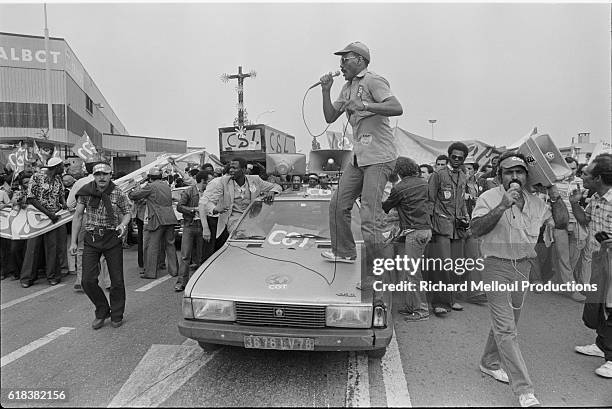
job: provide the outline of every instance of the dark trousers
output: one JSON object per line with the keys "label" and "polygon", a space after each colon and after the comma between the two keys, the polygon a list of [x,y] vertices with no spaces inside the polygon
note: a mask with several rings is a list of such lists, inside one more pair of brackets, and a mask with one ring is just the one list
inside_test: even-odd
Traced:
{"label": "dark trousers", "polygon": [[[82,289],[95,306],[95,318],[104,318],[110,316],[112,321],[121,321],[125,310],[125,291],[123,271],[123,256],[122,241],[118,238],[116,230],[106,230],[103,236],[86,232],[84,237]],[[101,254],[105,256],[111,282],[110,293],[110,305],[102,289],[98,284],[98,277],[100,273],[100,260]]]}
{"label": "dark trousers", "polygon": [[[462,239],[455,240],[443,235],[434,234],[431,245],[430,253],[430,257],[442,260],[443,267],[446,259],[455,259],[462,256],[463,248],[464,244]],[[454,284],[462,282],[466,279],[454,273],[454,271],[447,271],[442,268],[435,268],[429,271],[429,280],[434,283],[441,282],[445,284]],[[452,291],[438,291],[430,293],[432,307],[443,307],[449,309],[454,302]]]}
{"label": "dark trousers", "polygon": [[229,235],[226,228],[224,231],[219,237],[216,237],[217,226],[218,222],[218,217],[207,217],[208,224],[211,234],[211,238],[208,242],[204,242],[203,258],[202,263],[206,260],[219,249],[223,246]]}
{"label": "dark trousers", "polygon": [[198,220],[197,222],[183,227],[183,231],[181,243],[181,256],[179,270],[179,276],[177,282],[183,285],[186,285],[189,279],[189,272],[192,255],[193,253],[197,252],[197,249],[202,247],[203,238],[202,237],[202,225]]}
{"label": "dark trousers", "polygon": [[10,274],[8,262],[11,244],[11,240],[3,238],[0,238],[0,275],[4,278]]}
{"label": "dark trousers", "polygon": [[590,284],[597,285],[598,291],[594,292],[587,292],[587,299],[584,306],[583,315],[583,321],[588,327],[596,330],[597,335],[595,344],[604,352],[605,361],[612,361],[612,308],[606,308],[606,299],[608,286],[612,285],[610,281],[610,273],[612,270],[612,249],[608,250],[604,248],[598,251],[593,253],[592,264],[592,272]]}
{"label": "dark trousers", "polygon": [[143,240],[144,234],[143,230],[144,228],[143,224],[144,225],[143,221],[137,218],[136,221],[137,226],[138,230],[137,240],[138,248],[138,267],[143,268],[144,268],[143,246]]}
{"label": "dark trousers", "polygon": [[27,240],[10,240],[10,246],[9,251],[7,255],[7,275],[13,275],[17,278],[19,278],[23,263],[25,259],[25,255],[26,247]]}
{"label": "dark trousers", "polygon": [[146,229],[144,237],[145,260],[145,274],[147,278],[158,278],[158,274],[160,259],[160,255],[162,258],[165,251],[168,273],[172,276],[178,276],[178,261],[174,241],[174,225],[161,225],[155,230],[150,231]]}
{"label": "dark trousers", "polygon": [[35,281],[37,277],[38,259],[41,242],[44,247],[45,265],[45,271],[47,280],[55,279],[60,280],[60,272],[58,252],[60,248],[59,244],[61,237],[60,229],[65,229],[64,224],[42,235],[27,240],[26,249],[26,253],[21,272],[21,282],[27,282],[31,283]]}

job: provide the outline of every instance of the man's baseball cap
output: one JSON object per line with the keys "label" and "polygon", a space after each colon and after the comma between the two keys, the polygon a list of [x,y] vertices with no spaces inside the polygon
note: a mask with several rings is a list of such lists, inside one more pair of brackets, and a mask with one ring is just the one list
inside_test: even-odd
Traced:
{"label": "man's baseball cap", "polygon": [[161,175],[161,171],[158,167],[154,167],[150,169],[148,173],[149,176],[159,176]]}
{"label": "man's baseball cap", "polygon": [[312,179],[319,180],[319,177],[315,174],[310,174],[309,177],[309,179]]}
{"label": "man's baseball cap", "polygon": [[370,52],[368,47],[364,44],[360,42],[352,42],[343,49],[334,53],[336,55],[343,55],[352,52],[361,56],[369,62],[370,60]]}
{"label": "man's baseball cap", "polygon": [[110,174],[112,170],[110,165],[106,163],[97,163],[93,168],[93,172],[92,172],[94,175],[98,173]]}
{"label": "man's baseball cap", "polygon": [[500,167],[504,169],[508,169],[516,166],[520,166],[524,168],[527,172],[528,171],[528,167],[524,160],[517,156],[512,156],[505,158],[499,165]]}
{"label": "man's baseball cap", "polygon": [[53,157],[49,159],[46,166],[47,168],[51,168],[63,163],[64,162],[61,158],[55,157]]}

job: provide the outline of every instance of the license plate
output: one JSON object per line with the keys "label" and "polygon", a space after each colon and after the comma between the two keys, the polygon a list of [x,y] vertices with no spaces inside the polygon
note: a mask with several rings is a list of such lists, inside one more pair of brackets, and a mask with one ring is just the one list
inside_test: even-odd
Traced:
{"label": "license plate", "polygon": [[244,336],[244,344],[245,348],[265,349],[284,350],[306,350],[310,351],[314,350],[314,339],[308,338],[277,337],[262,336]]}

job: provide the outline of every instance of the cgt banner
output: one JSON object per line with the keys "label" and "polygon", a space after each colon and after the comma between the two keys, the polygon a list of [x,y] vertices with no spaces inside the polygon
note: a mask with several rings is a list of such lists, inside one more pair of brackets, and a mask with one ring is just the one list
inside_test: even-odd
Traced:
{"label": "cgt banner", "polygon": [[[9,239],[18,240],[29,239],[46,233],[71,221],[73,217],[73,212],[66,210],[62,210],[56,214],[61,217],[56,223],[52,223],[49,218],[33,206],[29,205],[25,208],[8,208],[0,209],[0,237]],[[141,183],[146,177],[150,169],[156,166],[162,168],[169,165],[168,158],[173,158],[175,162],[180,162],[185,160],[190,156],[203,153],[204,150],[180,155],[173,155],[163,154],[157,160],[142,167],[135,171],[116,180],[115,183],[120,189],[126,192],[136,185]]]}

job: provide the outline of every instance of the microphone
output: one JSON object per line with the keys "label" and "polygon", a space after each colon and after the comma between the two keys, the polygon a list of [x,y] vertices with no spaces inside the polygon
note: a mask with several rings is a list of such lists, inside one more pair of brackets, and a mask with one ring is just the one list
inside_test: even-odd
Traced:
{"label": "microphone", "polygon": [[509,184],[509,188],[519,188],[521,187],[520,183],[516,182],[512,182]]}
{"label": "microphone", "polygon": [[[322,84],[322,81],[318,81],[318,82],[312,85],[312,86],[308,88],[311,89],[317,86]],[[332,74],[332,77],[336,77],[340,75],[341,75],[341,71],[339,70]]]}

